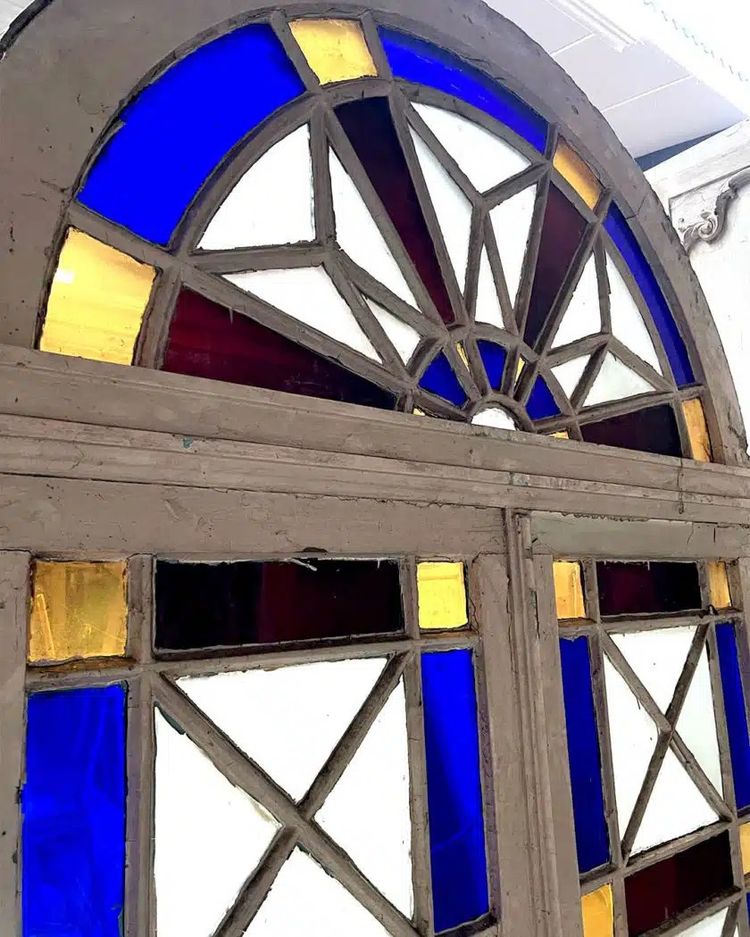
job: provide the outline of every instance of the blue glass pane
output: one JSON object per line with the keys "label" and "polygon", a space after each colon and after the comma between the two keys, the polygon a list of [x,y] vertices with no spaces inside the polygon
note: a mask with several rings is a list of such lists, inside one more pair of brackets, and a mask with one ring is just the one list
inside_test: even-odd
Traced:
{"label": "blue glass pane", "polygon": [[475,687],[472,657],[468,649],[441,653],[434,652],[422,654],[422,671],[431,864],[435,926],[437,932],[477,919],[489,910]]}
{"label": "blue glass pane", "polygon": [[633,275],[648,306],[664,346],[675,380],[680,387],[695,382],[694,374],[685,345],[665,297],[648,262],[626,220],[616,205],[612,205],[604,222],[605,229],[622,255]]}
{"label": "blue glass pane", "polygon": [[600,753],[590,668],[588,642],[584,636],[573,640],[560,639],[560,647],[565,715],[579,872],[584,873],[608,862],[610,857],[602,784]]}
{"label": "blue glass pane", "polygon": [[533,420],[538,420],[553,416],[558,415],[560,411],[546,382],[542,377],[538,377],[534,384],[526,406],[529,417]]}
{"label": "blue glass pane", "polygon": [[203,183],[222,159],[244,136],[277,109],[302,93],[304,87],[269,25],[257,24],[240,28],[201,47],[175,63],[149,85],[120,114],[121,125],[92,166],[79,197],[87,207],[158,244],[167,243],[180,219]]}
{"label": "blue glass pane", "polygon": [[477,344],[480,355],[485,368],[490,385],[494,389],[499,389],[502,379],[506,358],[506,352],[504,348],[492,342],[479,340]]}
{"label": "blue glass pane", "polygon": [[28,699],[26,766],[26,778],[22,795],[22,908],[24,937],[120,937],[123,902],[125,845],[125,689],[120,686],[34,693]]}
{"label": "blue glass pane", "polygon": [[453,403],[460,407],[466,402],[467,396],[445,355],[441,352],[429,365],[420,381],[420,386],[424,389]]}
{"label": "blue glass pane", "polygon": [[427,85],[459,98],[491,115],[526,140],[542,153],[546,149],[547,122],[512,93],[479,70],[467,64],[456,56],[426,41],[395,30],[381,28],[380,37],[394,76],[414,83]]}
{"label": "blue glass pane", "polygon": [[718,624],[716,629],[721,677],[733,773],[736,803],[738,808],[744,808],[750,805],[750,744],[743,686],[738,657],[734,626],[730,623]]}

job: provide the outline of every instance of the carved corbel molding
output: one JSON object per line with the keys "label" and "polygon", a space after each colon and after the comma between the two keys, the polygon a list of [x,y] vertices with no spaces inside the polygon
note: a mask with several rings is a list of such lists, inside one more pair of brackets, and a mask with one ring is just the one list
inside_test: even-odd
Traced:
{"label": "carved corbel molding", "polygon": [[746,167],[732,176],[721,189],[716,198],[713,210],[706,210],[701,212],[700,219],[688,225],[680,226],[679,231],[684,248],[688,253],[700,241],[707,243],[712,243],[720,239],[726,228],[729,207],[736,198],[741,190],[750,184],[750,167]]}

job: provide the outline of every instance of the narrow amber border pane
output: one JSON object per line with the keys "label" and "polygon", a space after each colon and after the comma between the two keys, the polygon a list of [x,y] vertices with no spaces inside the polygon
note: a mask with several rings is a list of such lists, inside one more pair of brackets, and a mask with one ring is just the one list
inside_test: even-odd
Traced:
{"label": "narrow amber border pane", "polygon": [[446,630],[462,628],[468,624],[465,583],[464,578],[464,564],[460,562],[419,562],[417,568],[417,578],[419,625],[421,630]]}
{"label": "narrow amber border pane", "polygon": [[750,874],[750,822],[742,824],[739,828],[739,834],[743,873],[745,875]]}
{"label": "narrow amber border pane", "polygon": [[153,267],[144,264],[74,228],[67,232],[51,287],[39,348],[44,351],[122,364],[132,364],[135,345],[149,299],[156,271]]}
{"label": "narrow amber border pane", "polygon": [[322,84],[368,77],[377,76],[377,70],[360,24],[351,20],[325,19],[301,19],[290,22],[291,31],[311,69]]}
{"label": "narrow amber border pane", "polygon": [[581,898],[581,906],[584,937],[612,937],[614,924],[613,897],[611,885],[606,884]]}
{"label": "narrow amber border pane", "polygon": [[704,408],[700,399],[683,400],[682,406],[687,428],[692,458],[697,461],[706,462],[712,462],[712,452]]}
{"label": "narrow amber border pane", "polygon": [[60,661],[78,658],[121,656],[125,654],[127,626],[126,581],[126,562],[61,562],[36,560],[32,566],[32,595],[29,634],[29,662]]}
{"label": "narrow amber border pane", "polygon": [[560,138],[557,144],[553,160],[554,167],[580,196],[589,208],[594,209],[598,203],[602,189],[601,184],[594,173],[587,164],[570,146],[564,139]]}
{"label": "narrow amber border pane", "polygon": [[728,608],[732,606],[727,567],[725,563],[720,561],[714,561],[706,564],[710,604],[717,610]]}
{"label": "narrow amber border pane", "polygon": [[553,566],[554,583],[557,615],[559,620],[584,618],[586,614],[581,564],[574,561],[554,561]]}

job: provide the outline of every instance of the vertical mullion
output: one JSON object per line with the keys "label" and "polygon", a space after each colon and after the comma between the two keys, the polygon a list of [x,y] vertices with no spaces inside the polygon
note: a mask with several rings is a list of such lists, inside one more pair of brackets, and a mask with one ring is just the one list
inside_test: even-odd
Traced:
{"label": "vertical mullion", "polygon": [[8,937],[14,937],[20,933],[21,812],[19,806],[19,796],[24,772],[23,761],[25,742],[25,694],[24,689],[27,652],[27,627],[29,603],[29,574],[30,554],[25,552],[0,552],[0,698],[3,708],[0,724],[0,855],[0,932]]}
{"label": "vertical mullion", "polygon": [[[155,902],[153,872],[153,852],[155,739],[154,708],[151,673],[142,670],[128,681],[127,736],[126,868],[124,926],[124,937],[155,937]],[[140,665],[152,662],[153,583],[153,557],[140,555],[129,558],[128,567],[128,655]]]}
{"label": "vertical mullion", "polygon": [[[414,894],[414,923],[421,934],[430,937],[434,934],[432,888],[431,879],[426,760],[421,671],[421,652],[417,650],[410,654],[404,673],[410,782],[410,804],[412,827],[412,878]],[[416,561],[410,557],[401,563],[401,584],[403,597],[406,632],[413,639],[419,639],[418,600],[416,586]]]}

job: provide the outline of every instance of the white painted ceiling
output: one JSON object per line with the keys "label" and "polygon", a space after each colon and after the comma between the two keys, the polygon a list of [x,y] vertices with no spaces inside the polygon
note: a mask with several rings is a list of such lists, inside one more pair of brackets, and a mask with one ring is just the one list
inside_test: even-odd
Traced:
{"label": "white painted ceiling", "polygon": [[[605,116],[623,143],[636,157],[723,129],[743,119],[745,115],[724,97],[705,84],[650,42],[638,42],[622,47],[605,34],[597,32],[563,6],[565,0],[487,0],[488,4],[513,21],[555,58]],[[0,36],[28,4],[23,0],[0,0]],[[589,0],[589,5],[595,9],[598,0]]]}

